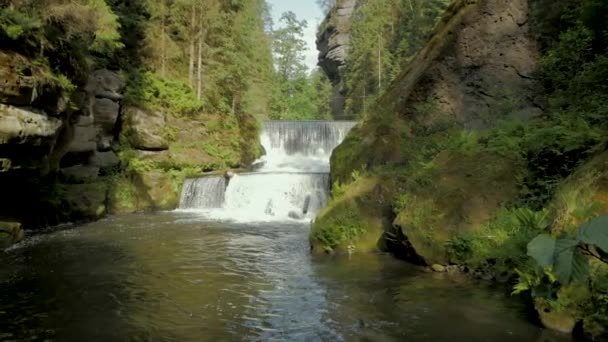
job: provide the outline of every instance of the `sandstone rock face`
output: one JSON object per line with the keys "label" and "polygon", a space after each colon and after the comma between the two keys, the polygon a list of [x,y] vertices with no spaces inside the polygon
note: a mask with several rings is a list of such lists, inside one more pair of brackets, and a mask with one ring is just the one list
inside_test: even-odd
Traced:
{"label": "sandstone rock face", "polygon": [[94,154],[90,161],[90,164],[101,169],[109,169],[114,168],[120,165],[120,160],[116,154],[111,151],[106,152],[98,152]]}
{"label": "sandstone rock face", "polygon": [[73,127],[74,129],[73,138],[68,149],[68,152],[89,152],[96,151],[97,147],[96,138],[96,132],[94,124],[94,120],[93,116],[78,116],[75,120]]}
{"label": "sandstone rock face", "polygon": [[0,104],[0,158],[5,160],[3,163],[5,171],[15,168],[38,168],[43,173],[47,172],[49,164],[48,159],[62,126],[62,121],[43,114],[11,106]]}
{"label": "sandstone rock face", "polygon": [[94,97],[109,99],[115,101],[120,101],[123,97],[121,93],[125,86],[125,81],[116,73],[105,69],[101,69],[93,72],[90,76],[85,90]]}
{"label": "sandstone rock face", "polygon": [[39,146],[54,140],[62,124],[60,120],[38,113],[6,105],[0,104],[0,144],[27,144]]}
{"label": "sandstone rock face", "polygon": [[57,85],[55,81],[49,78],[50,71],[41,66],[33,64],[30,60],[23,56],[13,52],[7,51],[0,51],[0,80],[4,80],[0,84],[0,103],[17,106],[38,108],[53,116],[57,116],[66,109],[67,101],[61,88]]}
{"label": "sandstone rock face", "polygon": [[130,142],[132,146],[140,150],[157,151],[168,150],[168,141],[162,136],[165,128],[165,118],[164,114],[157,112],[150,112],[135,108],[131,108],[126,111],[126,117],[125,128]]}
{"label": "sandstone rock face", "polygon": [[95,98],[92,106],[96,133],[97,150],[106,151],[111,148],[111,144],[114,139],[114,133],[115,127],[120,111],[120,105],[116,102],[112,100],[103,98]]}
{"label": "sandstone rock face", "polygon": [[[508,116],[525,118],[542,113],[545,95],[543,86],[536,76],[539,66],[540,54],[535,40],[529,32],[529,0],[458,0],[453,2],[428,43],[411,62],[402,68],[402,72],[379,102],[377,112],[350,133],[344,142],[333,152],[331,162],[332,180],[348,181],[353,170],[370,170],[386,164],[400,166],[409,164],[407,146],[412,135],[420,134],[422,139],[428,130],[446,125],[473,130],[491,127]],[[433,162],[438,171],[430,183],[432,189],[420,185],[400,190],[405,207],[398,212],[392,226],[400,244],[412,251],[406,258],[418,257],[427,264],[448,264],[445,242],[462,232],[476,231],[498,212],[503,203],[510,203],[518,194],[517,183],[513,176],[523,169],[520,160],[489,155],[460,156],[452,154],[438,154]],[[467,193],[466,197],[460,198],[458,193]],[[395,218],[377,213],[386,219]],[[380,196],[372,195],[377,201]]]}
{"label": "sandstone rock face", "polygon": [[528,0],[486,0],[470,1],[462,0],[451,5],[452,16],[441,25],[431,41],[409,65],[383,99],[390,109],[403,115],[414,116],[416,104],[432,103],[441,116],[417,117],[421,122],[430,124],[439,119],[462,123],[466,129],[476,129],[490,126],[504,115],[514,113],[524,119],[542,113],[544,92],[541,82],[536,76],[540,55],[536,41],[530,34]]}
{"label": "sandstone rock face", "polygon": [[344,94],[343,71],[348,53],[348,49],[350,41],[350,21],[357,4],[357,0],[339,0],[335,8],[330,12],[321,25],[322,29],[318,34],[316,43],[319,54],[318,63],[331,81],[333,85],[332,101],[331,105],[333,114],[337,116],[342,115],[345,99]]}
{"label": "sandstone rock face", "polygon": [[97,178],[99,174],[100,168],[95,166],[84,166],[79,165],[71,167],[62,168],[60,172],[63,177],[67,183],[79,184],[80,183],[85,183],[93,181]]}

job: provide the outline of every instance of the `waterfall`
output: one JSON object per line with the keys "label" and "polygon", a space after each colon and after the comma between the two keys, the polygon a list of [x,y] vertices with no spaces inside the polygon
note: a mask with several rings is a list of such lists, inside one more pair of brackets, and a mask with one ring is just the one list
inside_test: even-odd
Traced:
{"label": "waterfall", "polygon": [[329,159],[334,148],[338,146],[356,123],[351,121],[267,121],[263,127],[260,139],[266,153],[259,161],[264,171],[277,170],[299,172],[329,172]]}
{"label": "waterfall", "polygon": [[226,179],[222,176],[211,176],[207,177],[186,179],[183,187],[180,202],[180,208],[184,209],[199,208],[221,208],[224,204],[226,185]]}
{"label": "waterfall", "polygon": [[221,176],[213,176],[189,179],[184,184],[180,204],[180,210],[194,210],[212,219],[246,221],[284,220],[289,219],[310,219],[324,206],[328,198],[329,182],[329,160],[333,149],[341,143],[355,123],[348,121],[268,121],[263,126],[260,138],[266,154],[254,163],[255,172],[236,174],[229,180]]}

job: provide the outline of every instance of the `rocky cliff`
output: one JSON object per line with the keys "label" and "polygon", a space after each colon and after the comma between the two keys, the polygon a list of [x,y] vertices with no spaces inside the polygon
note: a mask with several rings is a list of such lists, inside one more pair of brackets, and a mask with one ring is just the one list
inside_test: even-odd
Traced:
{"label": "rocky cliff", "polygon": [[331,81],[333,86],[333,91],[331,99],[331,107],[333,115],[338,117],[344,114],[345,89],[342,76],[346,62],[350,37],[350,32],[351,18],[355,10],[357,4],[357,0],[340,0],[323,21],[319,29],[316,43],[319,53],[318,64],[323,70]]}
{"label": "rocky cliff", "polygon": [[0,50],[0,73],[4,80],[0,86],[0,226],[7,227],[0,230],[0,237],[9,242],[22,238],[21,227],[34,228],[66,222],[94,220],[108,213],[125,213],[145,210],[172,209],[177,206],[184,176],[208,171],[240,167],[242,159],[246,162],[254,158],[254,139],[241,139],[257,126],[247,115],[231,116],[199,113],[195,116],[172,115],[125,99],[125,93],[134,89],[127,89],[125,80],[120,72],[101,69],[90,72],[87,81],[75,88],[63,82],[47,67],[15,52]]}
{"label": "rocky cliff", "polygon": [[[456,0],[451,5],[429,41],[390,86],[364,121],[357,126],[334,152],[331,159],[332,199],[315,221],[311,233],[313,252],[347,252],[383,249],[417,264],[433,266],[436,271],[446,270],[442,265],[461,265],[463,270],[487,280],[519,282],[515,288],[519,291],[532,290],[534,303],[544,326],[569,333],[578,323],[589,336],[605,336],[608,326],[606,304],[596,304],[607,287],[608,263],[580,256],[582,261],[590,270],[585,279],[593,286],[584,295],[574,298],[569,293],[580,293],[576,284],[568,280],[550,281],[551,275],[535,273],[541,269],[530,257],[529,243],[541,233],[574,236],[582,223],[608,213],[605,190],[606,124],[603,120],[608,101],[604,83],[607,68],[605,44],[601,34],[581,40],[587,32],[605,32],[605,20],[590,15],[607,10],[601,1],[581,1],[578,9],[569,1],[554,3],[555,11],[543,12],[547,3],[529,0]],[[562,31],[553,27],[553,38],[538,32],[554,17],[562,17]],[[550,50],[541,52],[538,36],[552,42]],[[541,295],[545,283],[556,287]],[[569,23],[563,13],[578,16]],[[550,272],[559,272],[556,265]]]}
{"label": "rocky cliff", "polygon": [[[490,127],[508,114],[523,120],[542,114],[544,91],[536,75],[540,56],[535,39],[530,35],[528,1],[464,0],[452,4],[429,43],[405,69],[378,105],[376,113],[354,130],[332,155],[332,182],[337,183],[350,183],[354,173],[366,173],[384,167],[406,168],[417,149],[413,144],[416,136],[423,136],[456,128],[477,129]],[[402,185],[396,184],[393,170],[374,175],[376,185],[350,199],[351,204],[351,221],[375,221],[375,225],[367,225],[367,239],[371,230],[375,231],[374,241],[381,241],[386,232],[401,239],[399,253],[406,255],[413,261],[445,262],[443,245],[455,231],[474,229],[491,217],[499,206],[515,194],[515,182],[505,182],[518,166],[488,155],[485,165],[496,168],[503,164],[506,174],[483,171],[473,165],[478,159],[446,154],[438,156],[433,165],[440,171],[431,182],[437,190],[413,195],[419,199],[412,202],[419,206],[428,201],[428,207],[436,207],[437,227],[436,235],[422,228],[418,232],[410,222],[416,213],[399,214],[395,221],[393,200]],[[315,223],[313,245],[322,245],[337,250],[357,243],[333,238],[328,246],[325,234],[335,229],[334,218],[340,214],[327,209]],[[457,207],[453,207],[454,199],[449,196],[449,189],[463,188],[471,178],[478,181],[470,184],[502,184],[482,188],[457,201]],[[359,188],[364,179],[359,179],[347,187]],[[434,198],[443,191],[437,189],[445,186],[447,193],[441,198]],[[362,208],[383,206],[371,212]],[[406,207],[417,212],[426,208]]]}

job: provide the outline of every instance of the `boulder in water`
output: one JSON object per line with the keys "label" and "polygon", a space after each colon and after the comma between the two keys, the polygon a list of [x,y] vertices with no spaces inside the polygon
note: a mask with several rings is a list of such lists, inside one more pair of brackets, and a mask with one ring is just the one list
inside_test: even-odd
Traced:
{"label": "boulder in water", "polygon": [[302,212],[304,216],[305,215],[308,213],[310,205],[311,200],[311,196],[309,195],[307,195],[305,200]]}
{"label": "boulder in water", "polygon": [[224,177],[228,180],[229,180],[235,176],[235,173],[232,171],[227,171],[224,173]]}
{"label": "boulder in water", "polygon": [[19,222],[7,221],[0,221],[0,248],[6,248],[17,242],[21,241],[24,237],[24,233]]}
{"label": "boulder in water", "polygon": [[300,214],[295,211],[291,211],[288,213],[288,217],[295,220],[301,220],[303,217],[304,216]]}

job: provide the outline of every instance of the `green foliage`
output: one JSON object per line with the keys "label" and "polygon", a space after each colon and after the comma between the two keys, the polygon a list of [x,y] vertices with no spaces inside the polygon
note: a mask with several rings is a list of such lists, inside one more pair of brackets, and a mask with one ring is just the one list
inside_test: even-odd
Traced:
{"label": "green foliage", "polygon": [[546,229],[545,212],[534,212],[526,208],[517,208],[515,209],[502,209],[498,211],[494,219],[485,224],[479,231],[470,232],[458,234],[447,243],[448,251],[451,260],[458,263],[465,264],[474,269],[483,266],[490,260],[495,266],[497,273],[507,272],[511,273],[514,268],[527,269],[526,247],[531,238]]}
{"label": "green foliage", "polygon": [[128,77],[129,83],[126,89],[125,100],[130,104],[154,110],[158,110],[177,115],[192,115],[196,114],[202,110],[202,103],[198,100],[190,87],[182,82],[163,78],[150,72],[143,73],[133,73]]}
{"label": "green foliage", "polygon": [[281,27],[273,32],[273,41],[274,63],[277,70],[276,83],[271,102],[271,109],[270,118],[286,120],[308,120],[325,119],[330,117],[330,110],[329,105],[332,92],[330,83],[326,76],[318,69],[309,74],[305,62],[306,43],[303,39],[304,31],[307,26],[307,22],[298,20],[293,12],[285,12],[281,18]]}
{"label": "green foliage", "polygon": [[403,68],[426,43],[441,15],[451,1],[445,0],[415,0],[407,1],[375,0],[373,1],[360,1],[353,15],[352,24],[350,28],[351,40],[346,68],[347,112],[354,114],[361,115],[373,104],[376,97],[384,91],[399,74]]}
{"label": "green foliage", "polygon": [[0,9],[0,28],[10,39],[15,40],[19,39],[26,33],[40,29],[42,25],[40,18],[28,16],[27,14],[18,11],[12,7],[4,7]]}
{"label": "green foliage", "polygon": [[352,244],[357,239],[359,235],[366,231],[366,228],[360,217],[356,212],[356,209],[349,206],[346,208],[333,215],[329,221],[325,223],[323,229],[314,231],[312,235],[312,238],[322,243],[326,251],[327,252],[331,252],[337,247],[346,244]]}
{"label": "green foliage", "polygon": [[587,255],[592,256],[604,262],[608,263],[608,259],[603,259],[600,250],[608,254],[608,216],[601,216],[590,221],[581,226],[575,236],[565,236],[557,239],[549,235],[545,234],[540,235],[531,241],[528,245],[528,255],[534,259],[540,268],[551,267],[555,275],[562,285],[568,285],[574,282],[580,282],[586,280],[589,275]]}

